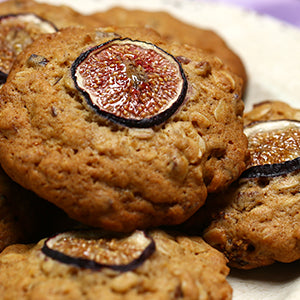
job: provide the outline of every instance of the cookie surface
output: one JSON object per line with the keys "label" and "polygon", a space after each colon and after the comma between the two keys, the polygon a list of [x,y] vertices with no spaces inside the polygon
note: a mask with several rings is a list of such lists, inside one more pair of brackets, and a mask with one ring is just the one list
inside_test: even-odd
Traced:
{"label": "cookie surface", "polygon": [[183,22],[174,17],[168,13],[160,11],[156,12],[137,10],[132,10],[119,7],[114,7],[104,12],[97,12],[90,17],[109,26],[111,25],[120,26],[144,26],[154,29],[161,34],[163,38],[170,42],[176,41],[184,44],[188,44],[204,50],[211,54],[219,57],[230,67],[232,71],[239,75],[243,80],[243,89],[245,89],[247,84],[247,73],[243,63],[239,57],[226,43],[217,33],[211,30],[199,28]]}
{"label": "cookie surface", "polygon": [[[299,214],[300,204],[299,188],[300,184],[300,170],[279,176],[250,178],[241,178],[230,186],[228,190],[221,194],[211,195],[207,201],[207,208],[200,209],[199,218],[203,215],[209,216],[206,221],[209,225],[204,231],[204,239],[211,245],[224,252],[233,267],[249,269],[271,264],[277,261],[288,263],[300,259],[300,218]],[[299,114],[299,110],[293,108],[282,102],[276,101],[269,101],[257,105],[253,110],[246,114],[247,120],[256,121],[262,120],[291,119]],[[296,143],[300,144],[299,135]],[[198,223],[194,217],[193,224]]]}
{"label": "cookie surface", "polygon": [[[241,86],[240,79],[232,73],[216,58],[208,56],[200,50],[185,46],[160,42],[160,37],[151,30],[143,29],[108,29],[104,31],[75,28],[68,28],[56,34],[45,36],[34,43],[21,54],[1,92],[0,132],[1,161],[5,170],[16,181],[63,209],[73,218],[89,225],[98,226],[119,231],[129,231],[133,229],[164,224],[178,224],[195,212],[204,202],[208,191],[220,190],[237,178],[244,169],[247,140],[243,133]],[[161,125],[146,129],[130,128],[118,125],[100,116],[87,105],[83,94],[77,90],[71,76],[70,67],[81,52],[115,38],[125,37],[152,42],[179,59],[188,80],[188,89],[184,103],[174,115]],[[27,64],[32,54],[45,59],[49,62],[44,66]]]}
{"label": "cookie surface", "polygon": [[156,250],[143,264],[131,271],[122,273],[106,269],[95,271],[64,264],[45,256],[41,251],[44,242],[43,240],[34,246],[17,245],[7,248],[0,256],[0,292],[4,299],[68,299],[174,299],[231,299],[232,291],[226,280],[229,270],[226,264],[226,260],[223,255],[205,243],[201,238],[167,234],[161,231],[153,231],[151,235],[156,245]]}

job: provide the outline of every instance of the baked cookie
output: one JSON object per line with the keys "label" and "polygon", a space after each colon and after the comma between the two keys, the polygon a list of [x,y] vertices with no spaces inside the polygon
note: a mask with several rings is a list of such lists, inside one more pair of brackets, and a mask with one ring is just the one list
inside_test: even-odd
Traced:
{"label": "baked cookie", "polygon": [[29,13],[33,13],[55,24],[59,28],[71,26],[81,25],[94,26],[101,26],[101,20],[94,20],[74,10],[68,6],[64,5],[58,5],[58,6],[46,3],[37,2],[32,0],[9,0],[0,3],[0,11],[1,15],[12,14]]}
{"label": "baked cookie", "polygon": [[[188,218],[204,203],[207,193],[222,189],[238,177],[245,167],[247,140],[243,132],[243,103],[241,99],[241,80],[216,58],[190,46],[163,43],[156,33],[149,29],[113,28],[91,30],[82,28],[68,28],[52,35],[44,36],[33,43],[20,55],[1,91],[0,116],[0,159],[4,169],[17,182],[58,206],[68,213],[70,217],[89,225],[102,227],[109,230],[124,231],[164,224],[178,224]],[[166,107],[159,101],[168,97]],[[112,50],[113,60],[106,60]],[[135,58],[126,59],[135,55],[135,51],[139,52]],[[95,67],[100,60],[106,62]],[[39,60],[48,62],[40,65]],[[102,93],[100,99],[96,93]],[[121,106],[116,105],[124,100]],[[106,75],[112,69],[112,74]]]}
{"label": "baked cookie", "polygon": [[68,218],[63,211],[46,201],[39,198],[31,192],[22,188],[8,177],[0,167],[0,252],[9,245],[16,243],[31,243],[39,241],[40,239],[56,232],[60,230],[73,228],[76,223]]}
{"label": "baked cookie", "polygon": [[287,119],[300,121],[300,110],[292,107],[283,101],[269,100],[267,101],[259,102],[253,106],[252,110],[244,114],[244,124],[247,125],[253,122],[271,120]]}
{"label": "baked cookie", "polygon": [[[145,257],[139,265],[129,271],[120,271],[107,268],[97,269],[91,269],[66,264],[45,255],[41,250],[44,246],[45,240],[40,241],[36,246],[15,245],[7,248],[0,255],[0,292],[3,300],[42,299],[87,299],[91,300],[96,299],[178,299],[231,299],[232,290],[226,280],[229,270],[226,264],[226,260],[222,254],[211,247],[198,237],[187,237],[179,235],[170,235],[164,232],[155,230],[149,234],[155,246],[155,250],[149,257]],[[103,243],[96,249],[102,248],[104,253],[110,252],[107,256],[108,261],[113,255],[117,261],[121,251],[122,256],[121,260],[131,258],[131,253],[135,251],[134,237],[124,243],[131,245],[130,251],[126,250],[117,240],[107,248],[103,249]],[[81,251],[82,241],[72,243],[76,253]],[[93,245],[94,241],[90,240],[86,243],[92,244],[89,248],[89,253],[93,252]],[[124,252],[118,249],[123,247]],[[132,236],[140,234],[135,232]]]}
{"label": "baked cookie", "polygon": [[[288,263],[300,259],[300,195],[299,191],[300,183],[300,153],[299,149],[300,143],[300,123],[288,120],[275,121],[277,118],[281,118],[296,116],[299,111],[281,102],[265,102],[256,106],[251,112],[247,113],[247,119],[256,122],[244,130],[257,133],[251,134],[249,140],[250,158],[247,169],[241,176],[241,178],[234,183],[224,193],[210,195],[204,207],[188,223],[190,229],[200,229],[206,226],[203,236],[208,243],[225,253],[229,261],[230,266],[239,268],[248,269],[268,265],[276,261]],[[266,130],[267,126],[274,128],[269,130],[271,138],[261,138],[265,132],[259,133],[258,130]],[[259,123],[256,118],[265,120]]]}
{"label": "baked cookie", "polygon": [[240,58],[226,43],[217,33],[211,30],[196,27],[181,21],[166,12],[158,11],[155,12],[139,10],[132,10],[120,7],[114,7],[104,12],[97,12],[90,17],[107,25],[126,26],[144,26],[154,29],[161,34],[163,38],[170,42],[176,41],[184,44],[188,44],[204,50],[213,55],[215,55],[222,59],[231,69],[243,79],[243,89],[245,89],[247,84],[247,75],[244,64]]}

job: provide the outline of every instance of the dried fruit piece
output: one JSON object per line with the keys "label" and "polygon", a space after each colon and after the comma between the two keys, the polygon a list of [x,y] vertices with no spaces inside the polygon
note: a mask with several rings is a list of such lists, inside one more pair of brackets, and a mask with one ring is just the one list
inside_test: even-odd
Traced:
{"label": "dried fruit piece", "polygon": [[114,39],[92,48],[80,55],[72,65],[72,76],[76,86],[83,94],[91,106],[101,115],[117,123],[130,127],[149,127],[163,123],[175,112],[184,100],[187,88],[187,81],[180,63],[171,55],[160,48],[150,43],[128,39]]}
{"label": "dried fruit piece", "polygon": [[45,66],[47,65],[49,61],[44,57],[39,55],[33,54],[28,58],[27,63],[29,67],[33,67],[33,68],[41,66]]}
{"label": "dried fruit piece", "polygon": [[95,270],[99,270],[103,268],[108,268],[119,271],[124,272],[132,270],[136,268],[144,262],[155,250],[155,241],[143,231],[136,231],[130,235],[115,234],[114,236],[95,230],[93,231],[83,231],[62,233],[46,240],[41,251],[48,256],[63,263],[74,265],[81,268],[87,268]]}
{"label": "dried fruit piece", "polygon": [[268,121],[258,122],[251,124],[245,128],[245,134],[247,135],[249,143],[249,148],[251,160],[248,165],[249,168],[242,174],[242,177],[252,178],[255,177],[270,177],[283,175],[300,169],[300,122],[292,120],[276,120],[274,121]]}
{"label": "dried fruit piece", "polygon": [[0,72],[0,84],[1,84],[5,83],[7,78],[7,74],[2,72],[1,70]]}
{"label": "dried fruit piece", "polygon": [[[30,44],[43,33],[52,33],[57,31],[56,27],[51,23],[33,14],[29,13],[27,14],[12,14],[0,16],[0,72],[3,74],[8,74],[16,57],[26,46]],[[2,81],[3,76],[1,76],[1,83]]]}

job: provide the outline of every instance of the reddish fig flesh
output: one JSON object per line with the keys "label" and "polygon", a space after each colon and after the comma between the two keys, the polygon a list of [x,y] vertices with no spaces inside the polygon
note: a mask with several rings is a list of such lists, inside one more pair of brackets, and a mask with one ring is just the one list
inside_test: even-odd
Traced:
{"label": "reddish fig flesh", "polygon": [[115,39],[97,46],[80,55],[74,63],[71,70],[73,79],[77,88],[81,91],[90,105],[102,116],[112,121],[128,127],[151,127],[162,123],[172,116],[183,102],[186,94],[187,86],[187,81],[180,63],[174,57],[155,45],[145,42],[135,41],[128,39]]}

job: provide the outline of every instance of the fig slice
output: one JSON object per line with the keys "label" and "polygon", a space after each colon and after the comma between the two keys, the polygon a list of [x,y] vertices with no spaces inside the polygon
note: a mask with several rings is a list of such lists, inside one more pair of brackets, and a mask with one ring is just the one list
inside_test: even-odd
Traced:
{"label": "fig slice", "polygon": [[245,178],[268,177],[280,176],[295,171],[300,170],[300,122],[295,120],[271,120],[267,121],[255,122],[245,127],[244,132],[248,138],[248,142],[250,154],[250,161],[247,168],[241,176]]}
{"label": "fig slice", "polygon": [[143,231],[137,230],[129,235],[114,233],[106,233],[96,230],[83,230],[79,231],[72,231],[59,234],[46,240],[42,248],[42,252],[46,255],[54,259],[63,263],[73,265],[82,268],[96,270],[100,270],[103,268],[107,268],[122,272],[130,271],[135,269],[151,256],[155,250],[155,243],[153,239]]}
{"label": "fig slice", "polygon": [[173,56],[157,46],[147,42],[128,39],[129,38],[121,39],[117,38],[96,46],[81,54],[74,62],[71,69],[73,79],[77,89],[82,92],[88,103],[98,114],[116,123],[129,127],[138,127],[142,128],[151,127],[163,123],[177,111],[179,107],[184,101],[187,89],[187,81],[180,62]]}
{"label": "fig slice", "polygon": [[19,14],[12,14],[4,15],[0,16],[0,61],[1,83],[5,82],[5,74],[7,75],[9,72],[17,55],[28,45],[30,44],[42,34],[47,33],[52,33],[58,30],[57,29],[54,24],[37,16],[37,15],[30,13],[23,13]]}

